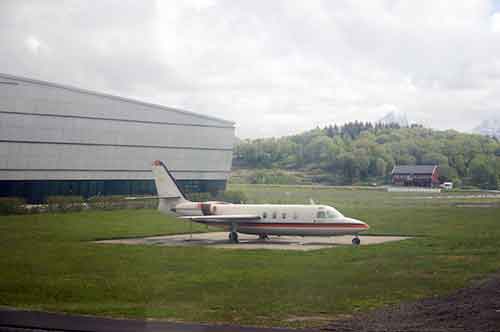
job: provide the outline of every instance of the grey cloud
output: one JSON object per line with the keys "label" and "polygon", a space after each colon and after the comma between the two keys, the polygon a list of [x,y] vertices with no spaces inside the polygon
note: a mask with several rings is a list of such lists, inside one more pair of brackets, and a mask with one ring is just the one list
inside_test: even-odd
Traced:
{"label": "grey cloud", "polygon": [[170,1],[4,1],[0,2],[0,71],[74,85],[210,114],[237,121],[237,134],[243,137],[269,136],[295,133],[317,125],[354,120],[378,120],[387,109],[407,112],[409,118],[440,128],[453,127],[464,130],[469,129],[482,119],[499,112],[500,104],[500,42],[498,6],[485,0],[458,3],[454,1],[375,1],[365,2],[343,1],[220,1],[202,0]]}

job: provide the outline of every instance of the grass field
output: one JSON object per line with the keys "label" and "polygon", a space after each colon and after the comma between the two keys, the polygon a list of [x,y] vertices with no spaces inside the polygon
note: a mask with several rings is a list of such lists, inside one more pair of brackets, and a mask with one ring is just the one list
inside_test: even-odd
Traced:
{"label": "grass field", "polygon": [[[252,202],[305,203],[311,198],[318,202],[335,206],[345,214],[368,222],[371,226],[370,233],[416,235],[412,240],[373,246],[348,246],[309,252],[254,250],[246,251],[191,247],[175,247],[102,245],[89,242],[96,239],[180,233],[189,231],[189,224],[163,216],[152,210],[94,211],[63,214],[47,214],[0,217],[0,305],[56,311],[126,317],[152,317],[178,320],[284,326],[314,325],[321,324],[317,317],[330,318],[401,301],[443,294],[500,269],[500,208],[457,208],[449,204],[465,200],[420,199],[423,194],[391,193],[369,190],[344,190],[323,188],[232,185],[230,189],[244,191]],[[206,226],[195,226],[195,231],[207,231]],[[289,321],[295,317],[312,317],[304,320]]]}

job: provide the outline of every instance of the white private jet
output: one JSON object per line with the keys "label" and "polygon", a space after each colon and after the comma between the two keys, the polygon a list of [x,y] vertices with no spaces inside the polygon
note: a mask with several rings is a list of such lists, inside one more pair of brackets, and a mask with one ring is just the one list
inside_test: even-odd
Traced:
{"label": "white private jet", "polygon": [[354,235],[352,242],[355,246],[360,244],[358,233],[365,231],[369,228],[368,224],[356,219],[345,217],[333,207],[325,205],[255,204],[235,204],[224,202],[211,201],[203,202],[193,202],[186,199],[182,191],[163,162],[156,159],[153,163],[152,169],[158,194],[159,204],[158,209],[163,213],[170,214],[174,213],[182,218],[205,224],[222,228],[229,231],[229,240],[238,244],[238,233],[254,234],[265,240],[270,235],[321,236]]}

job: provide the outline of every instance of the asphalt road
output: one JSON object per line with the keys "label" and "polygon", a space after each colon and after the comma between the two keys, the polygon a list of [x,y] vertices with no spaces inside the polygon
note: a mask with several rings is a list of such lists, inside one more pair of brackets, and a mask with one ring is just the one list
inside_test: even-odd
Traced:
{"label": "asphalt road", "polygon": [[306,330],[275,328],[264,328],[227,325],[217,325],[186,323],[179,323],[154,320],[124,319],[117,319],[78,315],[73,315],[57,313],[51,313],[36,311],[19,310],[4,308],[0,308],[0,331],[30,331],[87,332],[159,332],[167,331],[176,332],[305,332]]}

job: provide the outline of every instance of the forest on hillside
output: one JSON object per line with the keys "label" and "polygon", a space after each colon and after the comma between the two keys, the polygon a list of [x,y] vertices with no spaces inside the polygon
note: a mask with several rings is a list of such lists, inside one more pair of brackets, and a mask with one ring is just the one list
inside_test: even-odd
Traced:
{"label": "forest on hillside", "polygon": [[249,139],[240,141],[235,147],[233,158],[233,167],[237,169],[243,168],[294,171],[309,171],[313,170],[321,172],[320,182],[332,184],[353,184],[372,181],[385,182],[389,180],[393,165],[404,165],[434,164],[439,165],[440,181],[453,181],[456,186],[474,186],[487,189],[498,189],[500,182],[500,142],[495,138],[463,133],[453,130],[440,131],[413,125],[409,127],[401,127],[396,124],[374,124],[355,121],[341,126],[329,126],[308,131],[301,134],[279,138]]}

